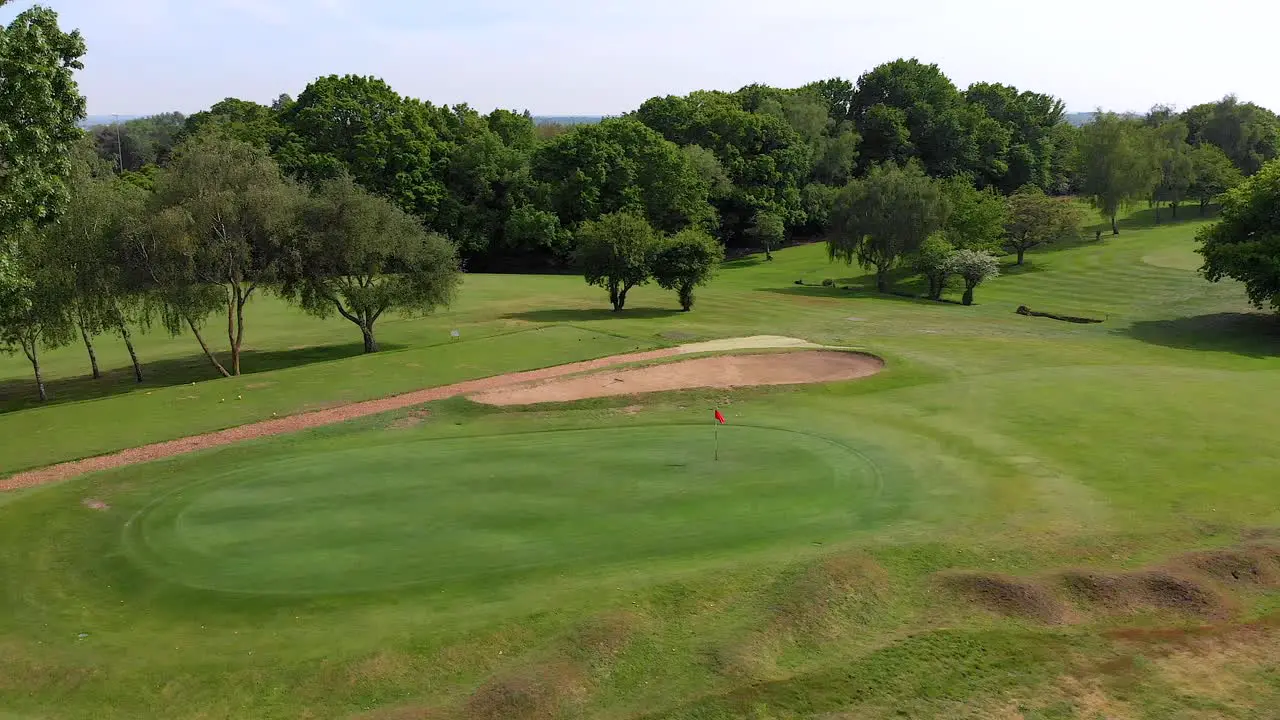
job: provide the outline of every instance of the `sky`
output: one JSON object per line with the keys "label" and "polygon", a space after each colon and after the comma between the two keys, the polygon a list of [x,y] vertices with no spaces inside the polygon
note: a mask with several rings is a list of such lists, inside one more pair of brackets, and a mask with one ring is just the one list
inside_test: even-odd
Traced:
{"label": "sky", "polygon": [[[936,64],[962,88],[975,81],[1001,82],[1062,97],[1069,110],[1144,110],[1158,103],[1183,108],[1231,94],[1280,111],[1276,48],[1258,35],[1280,27],[1280,3],[1262,0],[1078,0],[1063,3],[1040,0],[442,0],[40,0],[59,12],[63,29],[80,28],[89,47],[78,79],[92,114],[142,115],[175,110],[190,114],[229,96],[268,103],[284,92],[296,97],[316,76],[348,73],[380,76],[401,93],[441,104],[466,103],[483,112],[499,107],[549,115],[609,115],[629,111],[649,97],[708,89],[732,90],[754,82],[789,88],[836,75],[852,79],[881,63],[905,56]],[[33,2],[14,0],[0,10],[3,24]]]}

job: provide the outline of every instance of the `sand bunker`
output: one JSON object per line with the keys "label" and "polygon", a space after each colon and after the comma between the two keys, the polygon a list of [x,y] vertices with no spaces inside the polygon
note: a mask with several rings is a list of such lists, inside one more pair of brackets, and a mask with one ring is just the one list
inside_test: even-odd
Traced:
{"label": "sand bunker", "polygon": [[706,357],[643,367],[558,378],[498,388],[470,396],[470,400],[491,405],[521,405],[570,401],[592,398],[697,388],[726,388],[750,386],[821,383],[857,379],[876,374],[883,368],[883,360],[862,353],[831,351],[798,351],[782,353]]}

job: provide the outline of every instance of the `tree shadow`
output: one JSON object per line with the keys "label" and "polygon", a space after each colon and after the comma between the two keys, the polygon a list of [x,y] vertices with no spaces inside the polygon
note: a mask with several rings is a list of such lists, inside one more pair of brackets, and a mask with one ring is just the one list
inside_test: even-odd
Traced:
{"label": "tree shadow", "polygon": [[1014,262],[1002,263],[1000,269],[1000,273],[1001,277],[1016,276],[1045,272],[1049,269],[1039,265],[1029,258],[1022,265],[1018,265]]}
{"label": "tree shadow", "polygon": [[608,308],[534,310],[503,315],[502,319],[552,324],[557,323],[571,323],[617,319],[652,319],[665,318],[683,314],[680,309],[643,307],[644,308],[625,308],[618,313]]}
{"label": "tree shadow", "polygon": [[[33,375],[0,380],[0,413],[126,394],[141,389],[153,389],[217,379],[221,377],[202,353],[187,356],[142,363],[143,384],[136,383],[131,365],[103,370],[101,379],[94,380],[91,375],[50,379],[45,382],[49,398],[47,402],[40,402]],[[275,351],[244,350],[241,357],[242,376],[251,375],[353,357],[363,354],[363,343],[342,344]],[[382,352],[401,350],[407,346],[382,344]],[[228,359],[219,353],[220,362],[227,363]]]}
{"label": "tree shadow", "polygon": [[1144,342],[1165,347],[1182,349],[1229,352],[1256,358],[1280,356],[1280,316],[1262,313],[1224,312],[1164,320],[1139,321],[1119,331]]}

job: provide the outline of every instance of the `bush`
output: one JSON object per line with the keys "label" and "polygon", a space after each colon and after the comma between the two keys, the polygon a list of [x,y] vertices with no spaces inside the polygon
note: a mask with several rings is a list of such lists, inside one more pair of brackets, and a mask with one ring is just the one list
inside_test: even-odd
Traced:
{"label": "bush", "polygon": [[964,279],[966,287],[963,298],[963,304],[967,306],[972,304],[976,286],[986,280],[999,275],[999,267],[998,260],[990,253],[985,251],[965,250],[954,251],[948,262],[948,270]]}

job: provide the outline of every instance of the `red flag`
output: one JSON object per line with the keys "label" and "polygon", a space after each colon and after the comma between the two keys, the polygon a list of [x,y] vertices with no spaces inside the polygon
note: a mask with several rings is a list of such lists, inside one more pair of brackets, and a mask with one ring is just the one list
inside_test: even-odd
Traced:
{"label": "red flag", "polygon": [[725,417],[718,409],[716,409],[714,415],[715,420],[722,424],[728,423]]}

